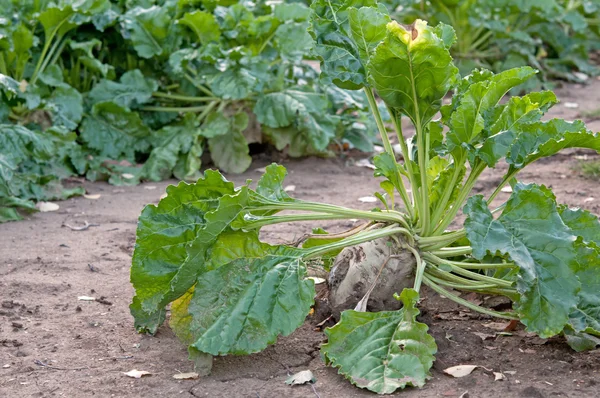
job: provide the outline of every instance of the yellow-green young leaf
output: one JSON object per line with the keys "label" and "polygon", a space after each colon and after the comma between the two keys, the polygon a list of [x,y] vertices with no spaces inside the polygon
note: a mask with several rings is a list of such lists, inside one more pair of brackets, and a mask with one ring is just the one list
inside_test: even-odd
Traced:
{"label": "yellow-green young leaf", "polygon": [[413,289],[404,289],[400,296],[405,307],[397,311],[369,312],[344,311],[338,324],[326,330],[328,342],[321,347],[322,354],[327,363],[339,368],[339,372],[349,379],[353,384],[380,394],[388,394],[407,386],[421,387],[429,377],[429,371],[433,363],[437,349],[434,338],[427,334],[428,326],[415,320],[419,312],[416,306],[419,296]]}
{"label": "yellow-green young leaf", "polygon": [[481,195],[470,198],[464,209],[466,215],[465,228],[473,249],[473,256],[478,259],[482,259],[489,253],[508,254],[519,268],[519,277],[517,281],[517,289],[521,296],[515,307],[527,329],[544,337],[550,337],[561,332],[569,320],[569,316],[578,303],[577,293],[582,286],[574,272],[577,256],[575,245],[576,237],[561,219],[554,197],[548,189],[542,186],[517,184],[500,217],[495,220]]}
{"label": "yellow-green young leaf", "polygon": [[260,242],[254,233],[230,232],[220,235],[212,250],[211,262],[215,269],[199,275],[194,288],[179,300],[173,308],[174,316],[171,324],[179,337],[197,350],[214,355],[237,354],[248,354],[260,351],[276,341],[278,335],[288,335],[303,323],[312,305],[315,292],[313,281],[305,279],[307,269],[301,259],[302,251],[293,247],[273,246]]}
{"label": "yellow-green young leaf", "polygon": [[436,29],[428,26],[426,21],[418,20],[406,28],[394,21],[387,24],[387,34],[385,40],[375,48],[375,54],[371,57],[368,65],[369,75],[374,87],[387,105],[398,110],[406,115],[418,126],[425,126],[440,109],[442,99],[458,80],[458,69],[453,65],[451,56],[444,42],[436,33]]}
{"label": "yellow-green young leaf", "polygon": [[460,169],[454,181],[452,181],[454,176],[456,163],[451,163],[434,178],[430,185],[429,192],[431,209],[436,210],[440,205],[440,201],[444,196],[447,190],[452,190],[452,191],[446,204],[445,208],[440,210],[443,213],[454,202],[462,188],[462,182],[466,172],[466,166],[462,164],[458,166]]}
{"label": "yellow-green young leaf", "polygon": [[182,18],[178,20],[178,23],[186,26],[192,30],[196,35],[201,44],[205,44],[212,41],[218,41],[221,34],[219,26],[213,14],[204,11],[196,10],[197,11],[185,13]]}

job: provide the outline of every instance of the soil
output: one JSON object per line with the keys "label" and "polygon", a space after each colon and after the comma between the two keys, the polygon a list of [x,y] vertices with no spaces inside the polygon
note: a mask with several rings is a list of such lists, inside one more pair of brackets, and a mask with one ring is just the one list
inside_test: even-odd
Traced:
{"label": "soil", "polygon": [[[144,205],[158,201],[170,181],[130,187],[116,187],[101,183],[82,183],[89,193],[102,195],[97,199],[75,198],[61,203],[58,212],[34,214],[24,221],[0,225],[0,397],[367,397],[373,394],[354,387],[333,369],[325,366],[317,351],[325,336],[313,326],[316,320],[310,317],[301,328],[261,353],[245,357],[220,357],[215,359],[212,375],[195,380],[175,380],[173,374],[193,371],[185,348],[165,324],[154,337],[135,333],[128,306],[134,291],[129,283],[129,268],[135,240],[136,220]],[[423,389],[407,389],[395,395],[406,397],[600,397],[600,349],[583,353],[573,352],[560,337],[544,340],[526,333],[520,324],[509,334],[493,337],[498,328],[502,329],[508,324],[468,311],[424,288],[420,319],[428,324],[439,348],[431,379]],[[358,201],[359,197],[372,195],[379,187],[370,169],[355,166],[356,157],[332,159],[313,158],[283,162],[289,169],[287,184],[296,186],[294,196],[369,210],[372,205]],[[598,159],[598,155],[585,151],[570,150],[530,166],[519,176],[523,182],[535,181],[552,187],[559,201],[600,213],[600,183],[580,176],[577,166],[585,157]],[[554,115],[574,120],[579,112],[597,107],[600,102],[600,80],[586,86],[568,86],[557,91],[563,104],[555,106]],[[269,228],[262,237],[271,243],[292,241],[311,229],[307,223],[291,229],[284,225]],[[289,386],[284,383],[289,373],[311,369],[318,380],[314,385]],[[459,364],[480,365],[471,375],[456,379],[445,375],[442,369]],[[501,177],[501,172],[487,172],[476,188],[477,193],[488,194]],[[237,183],[260,176],[255,169],[269,163],[259,156],[248,173],[229,177]],[[139,379],[129,378],[122,373],[133,369],[144,370],[152,374]],[[323,224],[335,231],[353,227],[351,221]],[[81,226],[90,223],[89,228],[77,232],[64,225]],[[589,128],[600,131],[600,122],[591,120]],[[506,380],[494,381],[494,372],[502,372]],[[91,296],[103,300],[83,301],[79,296]],[[567,102],[579,103],[578,109],[565,106]],[[497,201],[505,200],[509,194],[503,192]]]}

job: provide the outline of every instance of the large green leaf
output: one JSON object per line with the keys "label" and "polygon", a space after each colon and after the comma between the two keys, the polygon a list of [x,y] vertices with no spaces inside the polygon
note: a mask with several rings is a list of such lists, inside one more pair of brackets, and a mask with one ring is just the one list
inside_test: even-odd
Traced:
{"label": "large green leaf", "polygon": [[312,3],[311,7],[313,11],[311,33],[316,42],[315,52],[321,60],[322,75],[341,88],[354,90],[362,88],[367,82],[365,67],[360,58],[358,47],[352,38],[349,23],[349,8],[376,6],[376,0],[317,0]]}
{"label": "large green leaf", "polygon": [[329,341],[321,347],[321,351],[325,360],[336,368],[354,384],[380,394],[392,393],[399,388],[410,386],[421,387],[429,377],[429,370],[432,366],[437,348],[435,341],[427,332],[428,326],[415,320],[419,312],[416,305],[420,295],[412,289],[404,289],[400,296],[405,306],[399,311],[368,312],[344,311],[339,323],[325,332]]}
{"label": "large green leaf", "polygon": [[218,41],[221,34],[219,26],[213,14],[203,11],[197,10],[195,11],[187,13],[177,22],[190,28],[196,35],[201,44],[205,44],[212,41]]}
{"label": "large green leaf", "polygon": [[279,52],[282,59],[288,60],[294,62],[302,61],[314,46],[314,42],[307,30],[307,23],[303,22],[304,23],[288,23],[278,27],[274,35],[274,39],[275,45]]}
{"label": "large green leaf", "polygon": [[82,118],[83,114],[82,96],[77,90],[65,84],[65,85],[55,88],[50,97],[45,100],[45,109],[51,112],[53,126],[62,126],[69,130],[75,130]]}
{"label": "large green leaf", "polygon": [[360,58],[366,66],[376,46],[386,38],[386,26],[390,21],[390,16],[375,8],[371,7],[362,7],[360,8],[350,8],[348,11],[348,18],[352,37],[357,46]]}
{"label": "large green leaf", "polygon": [[506,160],[510,165],[509,173],[510,172],[520,169],[533,162],[543,157],[551,156],[563,149],[575,147],[580,148],[588,148],[600,152],[600,134],[591,132],[582,121],[578,120],[570,122],[560,119],[553,119],[546,122],[540,122],[523,125],[519,130],[517,136],[511,145]]}
{"label": "large green leaf", "polygon": [[93,106],[91,114],[84,117],[80,130],[81,138],[91,148],[95,149],[103,156],[114,159],[118,159],[124,157],[133,161],[136,151],[145,151],[150,147],[147,138],[150,134],[150,130],[145,126],[137,113],[129,110],[113,102],[100,102]]}
{"label": "large green leaf", "polygon": [[173,20],[167,7],[153,6],[147,9],[140,7],[136,7],[131,9],[121,17],[124,29],[124,33],[132,42],[135,49],[140,57],[147,58],[163,54],[171,32]]}
{"label": "large green leaf", "polygon": [[[139,329],[147,329],[151,332],[155,332],[158,325],[143,320],[150,314],[164,312],[164,307],[168,302],[177,297],[165,300],[165,296],[172,291],[171,285],[181,266],[186,261],[187,255],[186,247],[197,238],[199,232],[205,225],[205,214],[218,206],[219,200],[223,195],[234,194],[234,185],[223,178],[218,172],[207,170],[203,177],[194,184],[181,183],[177,186],[168,186],[167,196],[156,205],[149,205],[144,208],[138,223],[136,244],[132,260],[131,281],[137,291],[131,309]],[[192,281],[188,281],[186,291],[193,283],[194,275]],[[156,321],[155,317],[150,321]]]}
{"label": "large green leaf", "polygon": [[574,270],[577,255],[574,244],[576,237],[562,220],[553,196],[545,187],[517,185],[500,217],[495,221],[484,199],[480,195],[470,198],[464,210],[467,217],[465,228],[473,249],[473,256],[478,259],[483,259],[488,253],[507,255],[519,266],[519,277],[517,281],[517,289],[521,295],[519,302],[514,305],[527,329],[544,337],[549,337],[561,332],[578,302],[577,295],[581,285],[575,275]]}
{"label": "large green leaf", "polygon": [[136,245],[133,258],[131,273],[131,280],[136,290],[136,296],[130,308],[135,319],[138,330],[145,330],[155,333],[165,306],[170,302],[180,297],[193,286],[200,272],[218,267],[215,263],[211,263],[212,247],[222,233],[230,229],[231,222],[239,218],[249,205],[258,205],[262,202],[270,204],[279,197],[281,201],[288,201],[287,195],[275,194],[283,191],[282,184],[285,170],[282,166],[270,165],[256,187],[258,192],[252,192],[245,186],[235,192],[233,184],[229,182],[218,172],[209,170],[194,184],[181,183],[176,187],[170,186],[167,190],[167,196],[156,206],[150,205],[145,208],[139,220]]}
{"label": "large green leaf", "polygon": [[375,50],[375,54],[371,57],[368,67],[373,86],[381,97],[390,107],[398,109],[401,113],[406,115],[414,122],[417,127],[426,125],[436,113],[440,110],[442,99],[458,80],[458,69],[453,65],[451,56],[442,38],[437,36],[437,30],[427,25],[426,21],[418,20],[407,28],[393,21],[387,25],[387,35],[385,39]]}
{"label": "large green leaf", "polygon": [[248,117],[245,112],[241,112],[230,118],[230,124],[229,133],[225,135],[219,135],[208,139],[209,146],[212,160],[218,168],[226,172],[237,173],[241,173],[248,169],[252,161],[249,151],[248,144],[242,132],[248,127]]}
{"label": "large green leaf", "polygon": [[192,346],[198,350],[214,355],[255,353],[275,342],[278,335],[288,335],[302,324],[311,307],[315,293],[313,281],[305,279],[306,268],[301,259],[302,251],[293,247],[273,246],[260,242],[254,233],[230,232],[221,235],[212,248],[211,263],[214,269],[199,275],[191,297],[186,305],[173,308],[175,322],[171,324],[175,332],[186,341],[194,340]]}
{"label": "large green leaf", "polygon": [[105,79],[96,84],[88,94],[88,98],[92,104],[107,101],[111,101],[123,107],[132,108],[148,102],[152,98],[152,94],[158,86],[155,80],[145,78],[139,69],[135,69],[127,72],[122,75],[119,82],[110,81]]}
{"label": "large green leaf", "polygon": [[577,260],[575,272],[581,283],[581,289],[578,293],[578,301],[576,309],[570,313],[570,324],[576,333],[583,333],[600,337],[600,248],[595,244],[585,244],[580,241],[577,244]]}

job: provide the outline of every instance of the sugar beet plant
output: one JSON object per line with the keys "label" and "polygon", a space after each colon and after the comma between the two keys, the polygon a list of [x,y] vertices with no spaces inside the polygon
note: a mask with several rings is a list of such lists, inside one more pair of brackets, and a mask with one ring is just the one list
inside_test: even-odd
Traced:
{"label": "sugar beet plant", "polygon": [[[130,307],[138,330],[154,333],[166,317],[166,307],[171,304],[170,325],[198,365],[209,366],[212,356],[258,353],[281,336],[290,334],[304,322],[315,297],[313,281],[307,278],[308,266],[330,269],[330,302],[343,304],[340,322],[325,332],[329,341],[321,347],[322,357],[355,385],[379,393],[389,393],[406,386],[422,386],[427,380],[437,349],[426,325],[417,321],[419,295],[422,285],[475,311],[505,319],[520,320],[528,330],[545,338],[562,333],[575,350],[593,349],[600,340],[600,222],[591,213],[557,204],[552,191],[543,185],[516,183],[517,174],[527,165],[571,146],[600,150],[600,136],[587,130],[582,121],[541,120],[542,115],[558,101],[552,92],[535,92],[500,103],[506,92],[535,75],[533,68],[525,67],[496,74],[481,69],[461,79],[448,51],[456,38],[450,25],[432,27],[420,19],[407,27],[390,20],[384,8],[371,1],[316,0],[313,5],[312,31],[322,63],[323,77],[346,89],[365,90],[386,151],[374,158],[376,176],[383,177],[380,208],[369,211],[294,199],[283,190],[284,167],[271,164],[252,190],[248,184],[237,188],[216,171],[209,170],[195,183],[168,187],[166,197],[157,205],[146,206],[140,218],[131,275],[136,294]],[[329,234],[320,229],[291,245],[272,245],[259,241],[260,227],[301,220],[361,219],[361,226],[343,233]],[[506,296],[514,302],[512,311],[498,312],[469,303],[452,292],[456,290]],[[509,167],[491,196],[469,196],[481,173],[503,159]],[[392,116],[394,130],[389,133],[378,111],[375,93],[382,99]],[[507,183],[513,186],[512,196],[501,207],[490,209],[490,203]],[[404,161],[396,161],[388,135],[398,134]],[[399,119],[408,116],[416,131],[413,138],[404,137]],[[461,208],[466,216],[463,228],[448,230]],[[347,254],[359,244],[363,248],[362,262]],[[287,112],[285,102],[271,108],[274,116]],[[453,89],[452,102],[444,106],[442,99]]]}

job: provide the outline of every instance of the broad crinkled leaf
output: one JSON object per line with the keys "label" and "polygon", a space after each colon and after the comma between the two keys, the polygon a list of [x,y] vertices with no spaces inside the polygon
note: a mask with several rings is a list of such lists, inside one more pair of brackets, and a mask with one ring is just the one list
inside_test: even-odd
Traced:
{"label": "broad crinkled leaf", "polygon": [[274,36],[274,42],[276,47],[280,53],[281,58],[293,62],[301,62],[314,46],[314,42],[307,30],[307,23],[302,23],[289,23],[279,26]]}
{"label": "broad crinkled leaf", "polygon": [[599,246],[593,243],[588,244],[578,241],[576,245],[577,251],[577,259],[575,272],[581,283],[581,289],[578,293],[578,301],[576,309],[570,313],[570,324],[576,333],[583,333],[600,337],[600,250]]}
{"label": "broad crinkled leaf", "polygon": [[82,96],[77,90],[67,85],[63,85],[54,89],[50,97],[45,100],[45,109],[51,113],[53,126],[62,126],[69,130],[75,130],[82,118],[83,114]]}
{"label": "broad crinkled leaf", "polygon": [[217,74],[209,83],[211,89],[215,95],[224,99],[238,100],[247,98],[255,87],[257,83],[257,78],[246,68],[239,66],[233,66]]}
{"label": "broad crinkled leaf", "polygon": [[[130,307],[139,329],[154,332],[158,326],[155,321],[162,319],[160,315],[168,303],[180,297],[193,286],[200,272],[211,270],[217,266],[213,261],[212,247],[221,234],[230,229],[231,223],[241,215],[249,205],[270,204],[279,198],[284,201],[290,200],[283,192],[282,184],[285,171],[281,166],[270,165],[260,180],[257,189],[258,193],[253,193],[246,186],[235,192],[233,184],[229,182],[217,171],[207,170],[203,177],[194,184],[180,183],[177,187],[171,186],[167,189],[167,197],[156,206],[150,205],[145,208],[140,217],[138,225],[136,246],[133,257],[131,280],[136,291],[136,296]],[[264,199],[261,194],[268,195]]]}
{"label": "broad crinkled leaf", "polygon": [[187,341],[193,340],[192,346],[200,351],[214,355],[235,354],[248,354],[260,351],[275,342],[278,335],[288,335],[302,324],[311,307],[315,293],[313,281],[306,279],[306,267],[301,258],[302,250],[293,247],[273,246],[260,242],[254,233],[231,232],[222,234],[214,244],[211,259],[214,269],[199,275],[191,297],[187,302],[172,309],[176,323],[172,323],[175,332]]}
{"label": "broad crinkled leaf", "polygon": [[324,94],[308,93],[292,90],[288,90],[284,92],[270,93],[260,97],[254,108],[257,119],[260,123],[272,128],[279,128],[292,126],[299,130],[309,145],[317,151],[324,151],[329,143],[336,135],[336,129],[340,119],[328,114],[328,99]]}
{"label": "broad crinkled leaf", "polygon": [[378,9],[371,7],[362,7],[360,8],[350,8],[348,11],[348,18],[352,37],[355,42],[358,49],[360,58],[366,66],[376,46],[386,38],[386,26],[390,21],[389,15],[383,13]]}
{"label": "broad crinkled leaf", "polygon": [[182,18],[178,20],[178,23],[189,27],[196,35],[201,44],[205,44],[212,41],[218,41],[221,35],[220,28],[213,14],[203,11],[197,10],[195,11],[186,13]]}
{"label": "broad crinkled leaf", "polygon": [[157,90],[158,84],[154,80],[145,78],[139,69],[135,69],[127,72],[122,75],[119,82],[107,80],[103,80],[96,84],[88,94],[88,98],[92,104],[107,101],[111,101],[123,107],[134,108],[139,105],[149,102],[152,97],[152,93]]}
{"label": "broad crinkled leaf", "polygon": [[368,312],[344,311],[338,324],[326,330],[328,342],[321,347],[321,353],[327,363],[339,368],[339,372],[348,378],[351,382],[359,387],[368,389],[379,394],[388,394],[407,386],[421,387],[429,377],[429,371],[433,363],[437,348],[434,338],[427,334],[428,326],[415,320],[419,312],[416,305],[420,295],[412,289],[404,289],[400,296],[404,304],[403,309],[396,311]]}
{"label": "broad crinkled leaf", "polygon": [[544,337],[550,337],[562,331],[577,303],[577,293],[581,286],[574,272],[577,255],[575,244],[576,237],[562,220],[554,198],[545,187],[517,185],[500,217],[495,221],[483,197],[479,195],[469,199],[464,209],[467,219],[464,223],[468,238],[473,248],[473,256],[478,259],[482,259],[489,253],[508,254],[519,268],[519,275],[517,279],[517,289],[521,295],[520,301],[515,304],[515,308],[529,331],[535,332]]}
{"label": "broad crinkled leaf", "polygon": [[174,22],[167,7],[153,6],[147,9],[140,7],[136,7],[129,10],[121,17],[123,22],[124,32],[132,42],[135,49],[139,56],[143,58],[150,58],[158,55],[162,55],[165,50],[164,47],[169,37],[172,23]]}
{"label": "broad crinkled leaf", "polygon": [[506,160],[510,165],[510,170],[520,169],[540,158],[553,155],[563,149],[573,147],[593,149],[600,153],[600,134],[591,132],[582,121],[578,120],[570,122],[560,119],[553,119],[548,121],[528,124],[521,127],[518,132],[517,136],[511,145]]}
{"label": "broad crinkled leaf", "polygon": [[247,128],[248,122],[248,117],[245,112],[241,112],[231,118],[229,132],[224,135],[218,135],[208,139],[208,143],[213,161],[217,167],[225,172],[232,173],[241,173],[248,169],[252,161],[249,151],[248,144],[242,132]]}
{"label": "broad crinkled leaf", "polygon": [[[205,226],[204,214],[216,208],[220,197],[234,193],[234,185],[223,178],[218,172],[207,170],[203,177],[194,184],[181,183],[177,186],[168,186],[167,196],[156,205],[149,205],[145,207],[138,221],[136,244],[132,260],[131,281],[137,293],[131,308],[132,313],[136,319],[140,318],[139,324],[148,324],[140,320],[162,310],[165,305],[165,295],[171,291],[171,283],[187,256],[186,248],[189,243],[195,240],[201,228]],[[190,282],[188,288],[194,283]]]}
{"label": "broad crinkled leaf", "polygon": [[101,102],[94,105],[90,114],[84,118],[80,128],[81,137],[87,144],[91,148],[95,149],[103,156],[115,159],[119,159],[123,157],[133,160],[136,151],[145,151],[150,147],[147,138],[150,134],[150,130],[143,123],[138,114],[118,105],[113,102]]}
{"label": "broad crinkled leaf", "polygon": [[376,0],[317,0],[312,3],[311,7],[313,11],[311,33],[316,42],[315,51],[322,61],[321,65],[322,75],[341,88],[354,90],[359,89],[367,84],[365,66],[360,58],[358,47],[352,38],[349,23],[349,8],[376,6]]}
{"label": "broad crinkled leaf", "polygon": [[442,99],[458,80],[458,69],[453,65],[451,56],[442,39],[436,35],[436,30],[428,25],[426,21],[418,20],[408,27],[403,26],[394,21],[390,22],[387,26],[387,35],[384,41],[376,47],[375,54],[371,57],[368,68],[373,86],[387,105],[398,110],[409,117],[417,127],[426,125],[439,110],[441,106]]}

